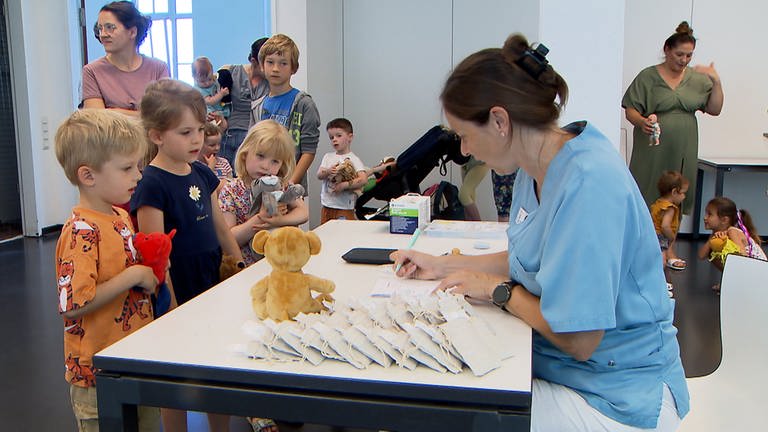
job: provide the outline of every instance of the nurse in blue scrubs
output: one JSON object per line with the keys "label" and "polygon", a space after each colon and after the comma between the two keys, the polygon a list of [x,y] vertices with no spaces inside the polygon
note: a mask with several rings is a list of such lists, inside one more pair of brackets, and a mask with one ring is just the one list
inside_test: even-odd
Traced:
{"label": "nurse in blue scrubs", "polygon": [[673,322],[673,304],[668,298],[656,236],[649,211],[624,161],[609,140],[587,120],[559,127],[558,118],[567,98],[567,85],[546,60],[546,46],[531,47],[522,35],[511,35],[501,49],[485,49],[467,57],[450,75],[440,96],[449,125],[462,138],[462,151],[484,161],[500,175],[517,172],[509,221],[507,252],[478,256],[433,256],[406,249],[394,253],[395,265],[402,263],[398,276],[441,280],[440,288],[491,302],[533,327],[533,352],[532,431],[675,431],[690,405]]}

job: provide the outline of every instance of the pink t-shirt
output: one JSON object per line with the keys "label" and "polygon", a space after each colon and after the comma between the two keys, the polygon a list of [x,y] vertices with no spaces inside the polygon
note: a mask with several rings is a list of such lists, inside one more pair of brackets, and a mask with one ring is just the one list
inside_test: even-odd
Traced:
{"label": "pink t-shirt", "polygon": [[141,99],[148,84],[159,79],[170,76],[167,65],[158,59],[142,56],[142,63],[139,68],[131,72],[122,71],[107,61],[105,57],[100,58],[84,66],[82,70],[82,100],[97,98],[103,99],[106,108],[118,108],[138,111]]}

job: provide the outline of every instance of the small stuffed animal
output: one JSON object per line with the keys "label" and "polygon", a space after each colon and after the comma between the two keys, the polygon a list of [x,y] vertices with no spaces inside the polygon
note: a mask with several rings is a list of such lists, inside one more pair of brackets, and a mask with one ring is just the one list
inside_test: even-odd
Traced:
{"label": "small stuffed animal", "polygon": [[251,217],[260,211],[263,202],[266,202],[268,215],[273,216],[277,213],[277,203],[289,203],[294,201],[304,195],[304,189],[302,185],[298,184],[289,185],[284,191],[279,176],[262,176],[261,178],[252,182],[251,187],[251,191],[252,203],[247,216]]}
{"label": "small stuffed animal", "polygon": [[728,254],[734,254],[739,254],[741,250],[738,245],[726,236],[719,237],[713,236],[709,238],[709,244],[711,251],[709,260],[712,261],[719,260],[724,266]]}
{"label": "small stuffed animal", "polygon": [[354,167],[351,161],[348,158],[343,161],[338,163],[336,166],[337,171],[335,175],[330,178],[331,183],[339,183],[345,181],[351,182],[353,180],[357,177],[357,171]]}
{"label": "small stuffed animal", "polygon": [[649,145],[654,146],[658,146],[660,143],[660,139],[661,129],[656,114],[651,114],[648,116],[648,120],[651,124],[652,132],[649,137]]}
{"label": "small stuffed animal", "polygon": [[717,237],[713,236],[709,239],[709,243],[710,249],[714,252],[721,252],[726,243],[728,239],[727,237]]}
{"label": "small stuffed animal", "polygon": [[[356,178],[358,174],[353,165],[351,161],[348,158],[343,161],[338,163],[336,166],[336,174],[329,178],[329,184],[334,185],[346,181],[351,183]],[[358,196],[362,194],[362,187],[357,189],[353,190]]]}
{"label": "small stuffed animal", "polygon": [[234,257],[227,254],[223,254],[222,259],[219,270],[220,281],[223,281],[236,274],[245,268],[245,264],[243,261],[239,261]]}
{"label": "small stuffed animal", "polygon": [[139,253],[142,264],[151,267],[155,275],[159,282],[158,287],[164,282],[167,268],[172,247],[172,239],[177,231],[173,229],[167,234],[157,232],[148,234],[140,232],[136,233],[133,240],[135,247]]}
{"label": "small stuffed animal", "polygon": [[134,236],[133,243],[139,254],[142,264],[151,267],[155,276],[159,281],[152,299],[153,303],[153,313],[155,318],[159,317],[167,311],[170,307],[171,300],[170,295],[170,291],[165,283],[165,276],[168,268],[170,255],[172,247],[172,239],[177,231],[173,229],[167,234],[157,232],[147,234],[138,231]]}
{"label": "small stuffed animal", "polygon": [[[221,88],[228,88],[231,92],[233,85],[233,79],[230,70],[224,68],[217,70],[217,80]],[[221,100],[221,105],[231,104],[232,97],[231,94],[226,94]]]}
{"label": "small stuffed animal", "polygon": [[[252,306],[257,316],[261,319],[271,318],[276,321],[292,320],[298,313],[312,313],[327,309],[322,305],[321,300],[333,301],[330,294],[335,288],[334,282],[311,275],[303,273],[302,268],[309,260],[310,256],[319,254],[321,242],[314,232],[305,232],[298,228],[289,226],[279,228],[273,231],[260,231],[254,237],[251,245],[254,251],[265,256],[272,268],[272,272],[260,280],[251,288]],[[312,289],[322,294],[316,299],[311,296]]]}

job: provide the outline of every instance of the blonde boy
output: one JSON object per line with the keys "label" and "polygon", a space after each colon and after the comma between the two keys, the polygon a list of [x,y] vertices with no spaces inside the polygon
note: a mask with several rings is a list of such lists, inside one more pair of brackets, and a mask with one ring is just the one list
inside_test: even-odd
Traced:
{"label": "blonde boy", "polygon": [[[127,213],[114,205],[128,201],[141,175],[139,167],[145,151],[146,139],[139,122],[115,111],[95,109],[74,112],[59,128],[55,138],[55,154],[67,177],[79,189],[79,201],[63,228],[56,247],[56,267],[59,311],[64,321],[65,378],[70,384],[70,398],[80,431],[98,431],[98,421],[94,369],[92,361],[95,353],[151,322],[153,315],[150,296],[158,282],[150,267],[139,265],[136,252],[132,245],[133,226]],[[139,426],[142,431],[159,431],[159,412],[157,408],[139,407]]]}
{"label": "blonde boy", "polygon": [[300,184],[308,191],[306,173],[314,159],[319,139],[320,118],[316,105],[308,94],[291,86],[291,77],[297,72],[299,65],[299,51],[293,40],[282,34],[275,34],[262,45],[257,58],[270,85],[269,94],[253,102],[251,112],[250,127],[262,120],[273,119],[285,127],[289,132],[296,146],[296,167],[289,179],[290,183]]}

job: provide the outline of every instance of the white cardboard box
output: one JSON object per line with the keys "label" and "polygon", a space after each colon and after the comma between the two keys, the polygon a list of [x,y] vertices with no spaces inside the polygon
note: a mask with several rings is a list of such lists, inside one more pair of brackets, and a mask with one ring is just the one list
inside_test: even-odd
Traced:
{"label": "white cardboard box", "polygon": [[417,228],[426,226],[431,221],[430,197],[417,194],[407,194],[390,201],[389,209],[390,221],[390,232],[401,234],[412,234]]}

